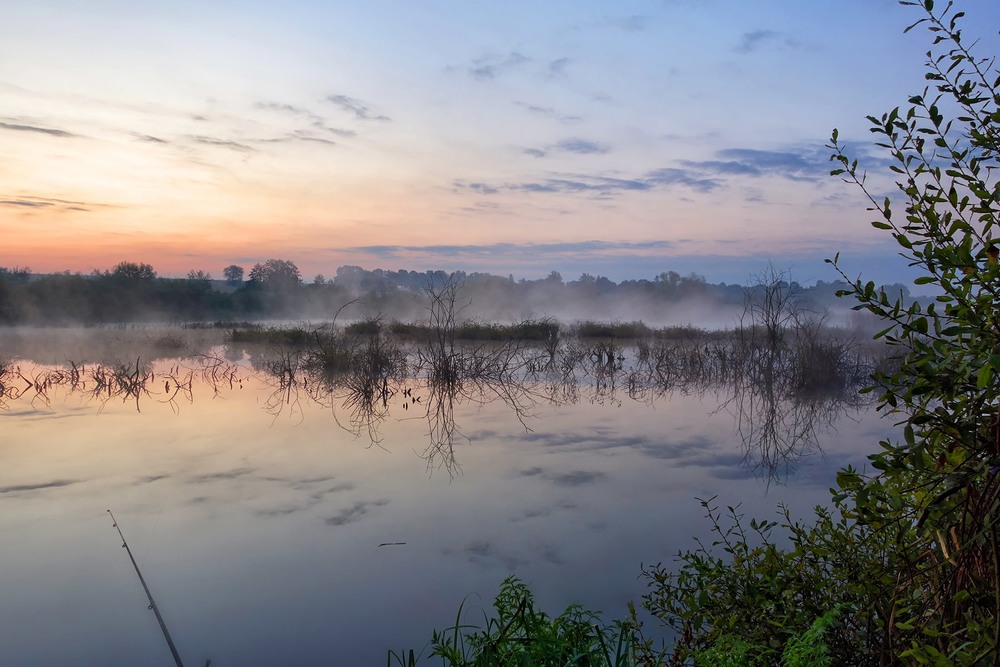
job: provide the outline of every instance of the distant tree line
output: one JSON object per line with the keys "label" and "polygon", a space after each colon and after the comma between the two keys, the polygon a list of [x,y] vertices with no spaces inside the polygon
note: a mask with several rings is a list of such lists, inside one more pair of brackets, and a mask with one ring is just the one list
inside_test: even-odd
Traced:
{"label": "distant tree line", "polygon": [[[192,269],[185,278],[161,278],[150,264],[124,260],[109,270],[80,273],[32,274],[28,267],[0,267],[0,325],[89,325],[138,321],[226,321],[252,319],[332,319],[338,312],[345,320],[379,316],[411,322],[426,318],[426,293],[451,282],[459,283],[463,319],[513,321],[529,317],[558,317],[564,319],[639,319],[662,322],[691,307],[739,307],[754,290],[740,285],[710,284],[701,276],[667,271],[648,279],[615,281],[585,273],[575,280],[565,281],[556,270],[543,279],[529,280],[483,273],[365,269],[358,266],[341,266],[330,280],[320,274],[306,284],[294,261],[270,258],[247,271],[235,264],[222,269],[223,280],[214,280],[209,272]],[[797,294],[804,306],[820,310],[834,304],[836,291],[843,283],[820,283],[807,289],[788,281],[783,286]]]}

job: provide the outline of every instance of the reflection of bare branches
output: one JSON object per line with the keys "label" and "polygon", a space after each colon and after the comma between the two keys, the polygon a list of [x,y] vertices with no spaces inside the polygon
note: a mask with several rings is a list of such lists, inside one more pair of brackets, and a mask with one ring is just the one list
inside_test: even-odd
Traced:
{"label": "reflection of bare branches", "polygon": [[140,411],[140,398],[151,395],[147,385],[155,377],[150,365],[142,363],[141,358],[136,358],[134,365],[130,362],[116,362],[110,365],[100,365],[91,367],[91,374],[92,388],[90,392],[93,397],[102,401],[102,407],[113,398],[120,398],[124,401],[135,400],[136,411]]}
{"label": "reflection of bare branches", "polygon": [[[433,295],[428,339],[405,348],[375,320],[311,331],[305,344],[272,348],[250,354],[249,363],[269,391],[263,406],[275,419],[284,412],[304,419],[303,398],[329,408],[338,426],[381,447],[382,429],[392,409],[404,408],[410,416],[427,420],[427,443],[421,454],[430,470],[445,469],[451,476],[461,472],[455,449],[464,436],[455,410],[502,401],[525,428],[537,402],[619,404],[621,394],[651,405],[677,391],[723,395],[721,408],[732,414],[744,446],[745,463],[772,477],[788,472],[796,459],[814,452],[820,431],[865,405],[855,391],[867,381],[874,361],[863,358],[861,347],[824,329],[822,319],[800,313],[794,327],[773,337],[761,335],[767,328],[746,328],[723,334],[694,333],[640,339],[632,348],[616,340],[593,342],[549,338],[531,342],[518,336],[477,344],[455,342],[457,290],[448,288]],[[16,399],[38,408],[50,407],[54,392],[78,393],[99,400],[102,410],[108,401],[119,398],[140,408],[143,399],[152,398],[177,412],[182,402],[193,402],[197,387],[209,386],[217,397],[241,384],[242,354],[221,348],[153,365],[140,359],[85,366],[72,362],[59,366],[0,363],[0,410]]]}
{"label": "reflection of bare branches", "polygon": [[475,377],[463,378],[458,382],[435,382],[433,378],[426,380],[425,415],[427,421],[429,442],[422,455],[427,464],[428,470],[445,469],[451,477],[462,472],[455,453],[455,439],[470,440],[462,432],[455,418],[455,408],[459,405],[476,405],[481,407],[499,400],[509,407],[526,431],[530,431],[527,421],[532,415],[531,411],[541,396],[532,389],[534,385],[525,382],[523,376],[523,362],[512,363],[509,367],[494,374],[481,374]]}
{"label": "reflection of bare branches", "polygon": [[837,338],[810,320],[787,332],[775,330],[774,336],[757,336],[755,331],[741,330],[730,340],[657,340],[641,342],[636,348],[635,362],[625,378],[630,398],[651,404],[676,390],[684,393],[714,391],[726,395],[718,409],[730,412],[735,420],[735,430],[744,444],[744,463],[770,479],[786,475],[796,461],[817,451],[818,434],[824,429],[832,427],[838,419],[858,411],[867,403],[857,391],[867,383],[873,364],[863,357],[854,342]]}
{"label": "reflection of bare branches", "polygon": [[425,414],[428,424],[428,435],[430,442],[422,454],[429,471],[441,468],[446,469],[451,478],[462,471],[455,454],[454,443],[456,436],[468,439],[457,426],[454,417],[456,394],[454,387],[444,383],[428,383],[428,391]]}
{"label": "reflection of bare branches", "polygon": [[[364,333],[356,336],[333,334],[320,341],[318,347],[307,355],[305,368],[313,379],[313,388],[309,394],[315,401],[330,408],[338,425],[356,436],[366,432],[371,444],[381,446],[382,437],[379,427],[388,416],[390,398],[395,395],[397,386],[407,375],[407,361],[405,353],[382,335],[379,319],[375,318],[366,322],[360,329]],[[349,419],[347,426],[337,418],[337,404],[348,412]]]}
{"label": "reflection of bare branches", "polygon": [[115,361],[105,364],[85,365],[71,360],[62,366],[30,365],[26,367],[0,364],[0,409],[7,409],[7,400],[27,400],[33,409],[51,408],[52,393],[58,389],[68,394],[78,393],[101,402],[100,412],[111,400],[120,399],[124,402],[134,402],[137,411],[141,411],[142,398],[159,397],[160,402],[169,404],[174,411],[178,411],[178,399],[193,401],[193,386],[196,379],[211,387],[218,395],[221,384],[228,383],[231,388],[238,378],[236,365],[208,355],[196,355],[193,362],[189,359],[176,361],[172,366],[161,372],[158,382],[153,364],[136,357],[135,362]]}
{"label": "reflection of bare branches", "polygon": [[254,368],[263,371],[265,375],[265,381],[273,389],[264,402],[264,409],[276,420],[287,408],[290,415],[298,414],[301,420],[303,416],[300,400],[300,389],[308,389],[308,380],[304,378],[300,387],[299,380],[299,372],[301,368],[302,352],[299,348],[291,349],[276,348],[268,350],[264,355],[252,358],[251,363]]}
{"label": "reflection of bare branches", "polygon": [[460,471],[454,451],[455,436],[464,437],[455,422],[454,409],[456,404],[477,404],[481,406],[499,399],[513,410],[518,420],[527,429],[525,420],[537,400],[525,380],[526,373],[552,362],[552,341],[546,341],[548,347],[542,349],[518,338],[476,345],[456,345],[456,332],[459,316],[465,306],[457,306],[462,281],[450,277],[442,286],[431,285],[425,290],[429,300],[429,335],[427,343],[417,349],[417,372],[426,379],[427,399],[424,407],[430,441],[423,455],[429,469],[444,468],[453,476]]}
{"label": "reflection of bare branches", "polygon": [[425,407],[430,442],[423,454],[429,469],[445,468],[451,476],[461,471],[454,454],[455,435],[464,437],[455,422],[454,411],[455,404],[470,404],[482,406],[498,399],[510,407],[524,428],[529,431],[526,421],[539,396],[525,380],[525,375],[529,367],[537,364],[538,349],[518,341],[508,341],[445,351],[433,347],[418,352],[419,369],[425,371],[428,395]]}
{"label": "reflection of bare branches", "polygon": [[602,341],[596,344],[589,349],[585,359],[589,363],[587,367],[594,380],[592,402],[604,405],[607,402],[614,405],[621,405],[620,401],[616,396],[618,378],[624,366],[624,356],[620,347],[611,342]]}
{"label": "reflection of bare branches", "polygon": [[786,476],[796,462],[818,451],[818,433],[833,426],[842,417],[858,412],[867,403],[858,390],[867,382],[871,369],[853,350],[851,343],[820,335],[819,329],[810,330],[796,328],[796,343],[791,346],[744,346],[739,349],[739,363],[735,364],[730,385],[732,395],[719,407],[730,412],[736,421],[736,430],[744,444],[745,463],[770,480]]}

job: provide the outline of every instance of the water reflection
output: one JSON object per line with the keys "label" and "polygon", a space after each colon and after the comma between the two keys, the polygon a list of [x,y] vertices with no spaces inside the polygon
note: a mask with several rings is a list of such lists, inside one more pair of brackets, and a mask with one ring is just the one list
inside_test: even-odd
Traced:
{"label": "water reflection", "polygon": [[[729,341],[650,340],[642,345],[562,340],[555,353],[529,344],[443,347],[448,358],[435,362],[423,340],[395,345],[363,335],[328,348],[238,344],[188,349],[182,358],[140,354],[56,363],[10,362],[2,378],[8,389],[0,445],[0,530],[19,539],[0,542],[0,581],[7,603],[0,606],[0,641],[11,664],[129,664],[153,662],[164,648],[116,541],[107,539],[104,512],[110,506],[130,527],[129,538],[185,657],[220,664],[382,664],[387,646],[421,646],[439,619],[449,618],[468,593],[488,594],[512,570],[537,584],[540,606],[559,609],[576,600],[614,615],[638,595],[637,563],[674,553],[702,528],[695,497],[722,493],[762,517],[784,500],[807,504],[824,500],[832,473],[826,456],[803,467],[792,483],[764,491],[732,430],[737,417],[715,408],[736,396],[740,356]],[[862,461],[867,445],[885,435],[868,411],[835,449],[820,428],[814,434],[838,463]],[[793,367],[776,364],[771,391],[744,412],[758,416],[771,395],[784,410],[798,383],[780,384]]]}
{"label": "water reflection", "polygon": [[856,346],[831,338],[811,338],[808,345],[773,347],[738,337],[726,340],[685,339],[641,340],[629,347],[613,341],[590,343],[569,340],[555,347],[512,340],[465,346],[445,337],[403,346],[388,339],[377,327],[359,336],[317,336],[315,346],[226,346],[168,361],[130,360],[45,366],[10,362],[0,366],[0,408],[9,410],[12,403],[21,402],[38,411],[50,407],[54,389],[96,401],[100,412],[112,400],[130,403],[140,412],[145,400],[167,404],[176,414],[181,404],[193,402],[195,384],[209,388],[213,398],[242,387],[243,379],[251,373],[269,388],[261,405],[275,420],[284,414],[300,421],[305,413],[303,401],[325,407],[339,428],[380,448],[389,419],[425,422],[427,442],[419,452],[429,470],[442,469],[453,476],[461,472],[456,443],[471,442],[456,419],[456,407],[503,403],[528,434],[535,410],[541,405],[570,405],[585,401],[596,405],[621,406],[623,398],[651,406],[676,394],[714,397],[718,410],[730,414],[743,447],[742,466],[770,480],[787,475],[798,461],[817,452],[818,435],[869,406],[858,390],[868,382],[874,361],[864,357]]}
{"label": "water reflection", "polygon": [[165,364],[136,357],[134,361],[113,360],[106,363],[87,363],[70,361],[60,366],[43,366],[30,363],[0,363],[0,409],[9,410],[11,402],[18,401],[26,403],[34,410],[45,410],[52,406],[54,392],[79,395],[98,404],[98,413],[111,401],[131,402],[140,413],[143,402],[151,400],[169,405],[174,412],[178,412],[180,403],[193,401],[193,386],[197,382],[209,388],[215,396],[240,384],[239,365],[214,356],[198,354]]}

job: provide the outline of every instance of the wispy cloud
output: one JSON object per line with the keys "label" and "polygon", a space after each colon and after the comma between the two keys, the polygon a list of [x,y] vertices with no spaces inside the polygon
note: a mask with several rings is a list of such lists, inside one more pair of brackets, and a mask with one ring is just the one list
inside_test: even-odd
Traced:
{"label": "wispy cloud", "polygon": [[625,192],[635,192],[648,191],[658,187],[681,186],[700,192],[708,192],[717,188],[723,184],[720,179],[706,175],[698,169],[660,168],[632,178],[623,178],[608,176],[579,174],[559,175],[532,181],[496,183],[472,182],[457,180],[452,183],[457,190],[469,190],[483,194],[497,194],[505,192],[551,194],[586,194],[600,196],[612,196]]}
{"label": "wispy cloud", "polygon": [[353,113],[356,118],[360,120],[387,122],[391,121],[390,117],[372,112],[368,104],[356,98],[340,94],[335,94],[327,97],[326,100],[343,110]]}
{"label": "wispy cloud", "polygon": [[312,132],[301,130],[294,130],[281,137],[259,140],[262,143],[278,143],[301,142],[308,142],[322,144],[332,146],[338,146],[337,142],[320,136],[316,136]]}
{"label": "wispy cloud", "polygon": [[651,20],[649,16],[641,15],[631,15],[624,17],[606,17],[602,22],[603,25],[631,32],[636,32],[644,30],[648,27]]}
{"label": "wispy cloud", "polygon": [[604,154],[609,152],[610,148],[607,146],[598,142],[577,138],[570,138],[558,142],[550,147],[553,150],[557,150],[581,154]]}
{"label": "wispy cloud", "polygon": [[471,65],[465,69],[471,77],[481,81],[492,81],[502,74],[520,67],[533,61],[532,59],[516,51],[512,51],[505,55],[490,54],[474,59]]}
{"label": "wispy cloud", "polygon": [[541,115],[550,116],[555,114],[555,110],[551,107],[545,107],[524,102],[515,101],[514,104],[523,108],[530,113]]}
{"label": "wispy cloud", "polygon": [[519,101],[515,101],[514,104],[522,108],[529,113],[535,115],[540,116],[549,117],[561,123],[566,124],[574,123],[582,120],[582,116],[559,113],[552,107],[537,105]]}
{"label": "wispy cloud", "polygon": [[[772,151],[742,148],[727,148],[715,152],[714,159],[697,161],[691,160],[678,160],[675,166],[666,166],[628,177],[587,174],[554,174],[548,177],[530,181],[493,183],[478,181],[455,180],[452,185],[459,191],[471,191],[485,196],[506,193],[578,194],[608,197],[627,192],[643,192],[661,188],[680,187],[703,193],[710,192],[728,184],[729,179],[741,177],[779,177],[797,181],[817,182],[828,178],[829,166],[828,156],[817,148],[809,147],[796,151]],[[547,147],[523,149],[523,153],[541,158],[556,150],[585,154],[609,152],[610,147],[584,139],[567,139]]]}
{"label": "wispy cloud", "polygon": [[314,113],[304,108],[290,104],[270,101],[259,101],[254,104],[255,108],[303,116],[316,117]]}
{"label": "wispy cloud", "polygon": [[596,154],[605,154],[609,153],[611,149],[608,145],[598,142],[580,138],[568,138],[540,148],[536,147],[523,149],[524,154],[540,158],[545,157],[553,152],[572,153],[583,155]]}
{"label": "wispy cloud", "polygon": [[117,208],[113,205],[54,198],[27,196],[9,196],[0,199],[0,206],[19,208],[26,211],[34,209],[44,209],[50,212],[56,211],[63,212],[73,211],[80,212],[86,212],[96,208]]}
{"label": "wispy cloud", "polygon": [[573,61],[570,57],[560,57],[549,62],[548,67],[548,71],[550,75],[559,77],[566,76],[566,71],[568,67]]}
{"label": "wispy cloud", "polygon": [[739,43],[735,48],[736,52],[747,54],[758,50],[767,45],[774,44],[791,48],[796,48],[801,45],[795,40],[784,36],[780,32],[772,30],[761,29],[743,33]]}
{"label": "wispy cloud", "polygon": [[706,173],[721,176],[779,176],[794,180],[816,180],[828,178],[829,166],[828,157],[816,149],[804,149],[796,152],[782,151],[771,151],[741,148],[729,148],[720,150],[715,153],[717,160],[695,161],[680,161],[684,167],[701,170]]}
{"label": "wispy cloud", "polygon": [[71,138],[81,136],[70,132],[59,129],[52,128],[33,125],[28,125],[16,123],[0,122],[0,129],[22,132],[40,133],[52,136]]}
{"label": "wispy cloud", "polygon": [[322,122],[316,122],[312,125],[314,129],[334,135],[339,137],[346,138],[357,136],[357,132],[351,130],[329,126]]}
{"label": "wispy cloud", "polygon": [[553,258],[562,257],[580,257],[629,253],[651,253],[675,248],[675,243],[664,240],[658,240],[639,242],[618,242],[591,240],[578,242],[542,243],[502,243],[479,245],[443,245],[409,246],[392,245],[360,246],[345,249],[354,252],[364,253],[386,259],[399,259],[411,257],[415,254],[422,254],[485,259],[498,258],[508,258],[512,256]]}
{"label": "wispy cloud", "polygon": [[213,137],[201,135],[195,135],[190,137],[191,140],[200,144],[224,148],[243,153],[253,153],[258,151],[254,148],[245,144],[230,140],[220,139]]}
{"label": "wispy cloud", "polygon": [[137,133],[132,133],[132,136],[136,139],[143,142],[161,144],[166,144],[171,143],[164,139],[152,135]]}
{"label": "wispy cloud", "polygon": [[[345,138],[356,136],[356,131],[330,126],[323,116],[307,108],[291,104],[271,101],[258,101],[253,106],[257,109],[270,112],[295,119],[300,119],[307,122],[309,130],[297,129],[284,138],[290,140],[317,141],[323,139],[314,135],[312,131],[316,131],[325,134],[331,134],[338,137]],[[354,113],[358,113],[355,107],[361,103],[345,96],[339,96],[354,103],[354,107],[348,109]],[[362,106],[364,111],[367,112],[367,107]]]}
{"label": "wispy cloud", "polygon": [[27,200],[21,199],[5,199],[0,201],[0,206],[24,207],[29,208],[42,208],[54,206],[53,202]]}

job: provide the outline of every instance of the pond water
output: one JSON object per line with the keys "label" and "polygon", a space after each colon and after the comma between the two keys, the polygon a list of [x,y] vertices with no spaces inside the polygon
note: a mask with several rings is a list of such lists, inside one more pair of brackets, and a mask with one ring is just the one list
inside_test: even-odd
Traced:
{"label": "pond water", "polygon": [[[389,649],[423,648],[433,629],[450,625],[464,599],[469,620],[479,621],[504,577],[514,573],[530,584],[541,608],[557,613],[575,601],[618,618],[644,591],[639,564],[666,561],[708,532],[697,498],[717,496],[720,506],[739,504],[749,516],[773,518],[779,502],[806,518],[812,505],[826,502],[837,468],[849,463],[859,466],[893,427],[866,406],[850,403],[807,413],[809,439],[795,442],[777,466],[759,466],[770,454],[746,448],[762,430],[746,423],[747,402],[734,407],[732,391],[721,386],[638,392],[623,368],[613,380],[592,375],[526,378],[512,394],[487,383],[466,382],[458,391],[440,393],[423,377],[406,377],[386,385],[385,400],[359,412],[356,393],[319,387],[298,375],[288,383],[242,349],[210,348],[209,358],[181,352],[141,365],[142,390],[99,389],[101,362],[84,363],[75,382],[67,378],[68,358],[100,358],[66,345],[45,355],[9,353],[5,410],[0,413],[0,663],[14,665],[171,665],[172,659],[107,510],[113,511],[186,664],[219,667],[269,665],[382,665]],[[763,433],[804,424],[772,420]]]}

